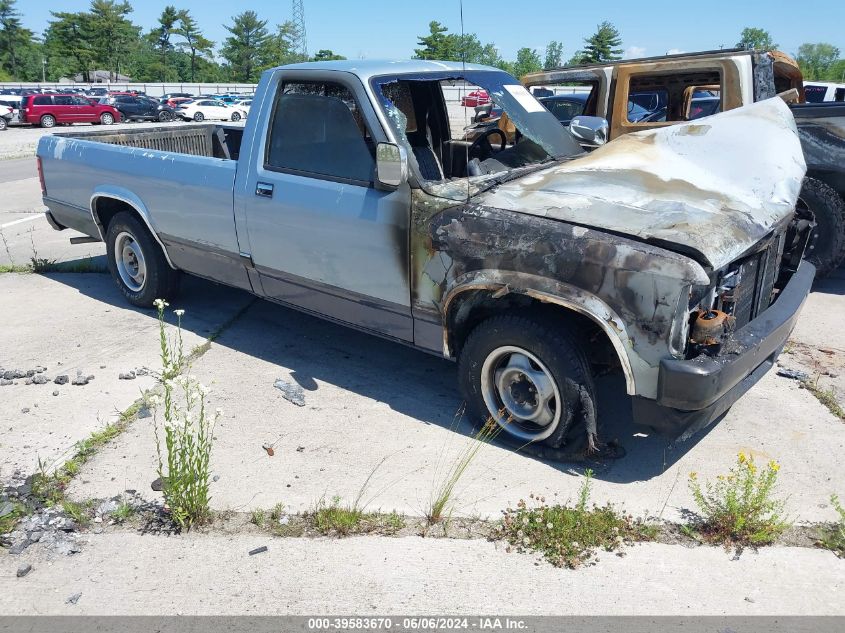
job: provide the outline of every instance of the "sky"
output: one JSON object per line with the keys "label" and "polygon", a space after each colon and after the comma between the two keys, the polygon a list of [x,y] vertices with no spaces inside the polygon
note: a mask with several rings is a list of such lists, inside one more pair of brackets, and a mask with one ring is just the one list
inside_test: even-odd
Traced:
{"label": "sky", "polygon": [[[517,49],[524,46],[537,49],[541,56],[550,39],[564,43],[564,61],[582,46],[583,38],[594,32],[598,23],[608,19],[621,31],[626,57],[650,56],[734,46],[744,26],[768,29],[780,49],[793,55],[803,42],[829,42],[845,52],[845,0],[767,0],[712,0],[686,3],[672,0],[580,2],[576,0],[463,0],[464,32],[477,34],[482,43],[493,42],[505,59],[514,59]],[[304,0],[309,52],[328,48],[349,58],[411,58],[419,35],[427,34],[429,21],[438,20],[454,32],[461,32],[459,0]],[[272,27],[291,18],[291,2],[284,0],[251,0],[247,3],[233,3],[216,0],[129,0],[135,9],[130,18],[147,32],[166,5],[189,9],[208,37],[219,44],[228,35],[222,25],[231,22],[232,14],[251,8]],[[90,0],[63,0],[58,6],[54,1],[27,0],[18,2],[24,26],[40,34],[51,20],[50,10],[77,11],[88,9]]]}

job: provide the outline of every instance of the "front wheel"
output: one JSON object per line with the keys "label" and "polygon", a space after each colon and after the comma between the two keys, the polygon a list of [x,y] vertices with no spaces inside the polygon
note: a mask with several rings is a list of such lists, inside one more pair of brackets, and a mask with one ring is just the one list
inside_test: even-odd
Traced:
{"label": "front wheel", "polygon": [[178,290],[179,273],[170,267],[160,247],[144,224],[131,212],[120,212],[109,223],[106,237],[108,266],[112,276],[125,298],[134,305],[145,308],[152,308],[154,299],[171,299]]}
{"label": "front wheel", "polygon": [[241,116],[239,112],[234,112],[231,116],[231,121],[233,122],[237,122],[241,120]]}
{"label": "front wheel", "polygon": [[799,198],[798,205],[810,210],[815,217],[816,225],[810,240],[811,249],[807,252],[806,258],[817,267],[817,277],[825,276],[837,268],[845,259],[845,201],[834,189],[823,182],[814,178],[805,178]]}
{"label": "front wheel", "polygon": [[8,122],[7,121],[4,117],[0,117],[0,131],[2,131],[6,130],[8,126]]}
{"label": "front wheel", "polygon": [[581,347],[560,329],[543,319],[518,315],[503,315],[486,319],[469,334],[459,358],[459,382],[469,411],[477,425],[494,421],[508,437],[520,444],[539,443],[554,449],[564,448],[568,455],[582,454],[597,450],[598,438],[595,392],[589,364]]}
{"label": "front wheel", "polygon": [[158,121],[161,122],[168,122],[172,121],[172,114],[166,111],[162,111],[158,116]]}
{"label": "front wheel", "polygon": [[203,122],[205,118],[203,113],[201,112],[196,112],[193,117],[193,120],[197,122]]}
{"label": "front wheel", "polygon": [[114,117],[112,114],[107,112],[108,113],[103,113],[100,118],[100,122],[104,125],[112,125],[114,122]]}

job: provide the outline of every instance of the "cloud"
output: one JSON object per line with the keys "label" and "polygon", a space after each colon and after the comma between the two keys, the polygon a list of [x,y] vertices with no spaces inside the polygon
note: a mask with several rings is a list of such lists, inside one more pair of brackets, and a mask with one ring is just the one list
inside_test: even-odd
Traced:
{"label": "cloud", "polygon": [[639,46],[629,46],[624,52],[624,58],[627,59],[639,58],[644,56],[646,52],[646,48]]}
{"label": "cloud", "polygon": [[673,49],[669,49],[666,53],[668,55],[673,55],[682,54],[686,52],[684,50],[676,48],[671,48]]}

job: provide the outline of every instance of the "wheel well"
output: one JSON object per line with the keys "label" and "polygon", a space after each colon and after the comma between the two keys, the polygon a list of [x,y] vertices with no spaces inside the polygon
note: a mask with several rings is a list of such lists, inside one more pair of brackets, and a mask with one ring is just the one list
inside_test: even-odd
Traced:
{"label": "wheel well", "polygon": [[490,317],[507,312],[518,313],[546,320],[553,320],[556,325],[564,325],[576,341],[588,343],[583,345],[584,351],[593,368],[594,372],[621,367],[620,360],[608,335],[598,324],[588,317],[580,313],[562,306],[541,301],[522,294],[511,293],[499,298],[494,298],[494,292],[486,290],[473,290],[460,293],[451,303],[446,319],[446,323],[449,348],[453,356],[457,356],[470,333],[478,324]]}
{"label": "wheel well", "polygon": [[809,169],[807,172],[806,177],[815,179],[827,185],[835,190],[841,197],[845,198],[845,172],[825,171],[814,169]]}
{"label": "wheel well", "polygon": [[103,239],[105,237],[110,223],[117,214],[124,211],[132,213],[140,217],[136,209],[131,205],[126,202],[114,198],[104,197],[98,197],[93,204],[93,211],[95,218],[102,228]]}

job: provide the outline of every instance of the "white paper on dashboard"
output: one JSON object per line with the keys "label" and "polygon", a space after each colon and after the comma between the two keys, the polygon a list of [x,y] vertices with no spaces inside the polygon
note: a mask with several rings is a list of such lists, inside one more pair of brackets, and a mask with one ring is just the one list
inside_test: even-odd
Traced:
{"label": "white paper on dashboard", "polygon": [[544,106],[533,97],[523,85],[503,85],[504,89],[510,93],[527,112],[541,112],[545,110]]}

